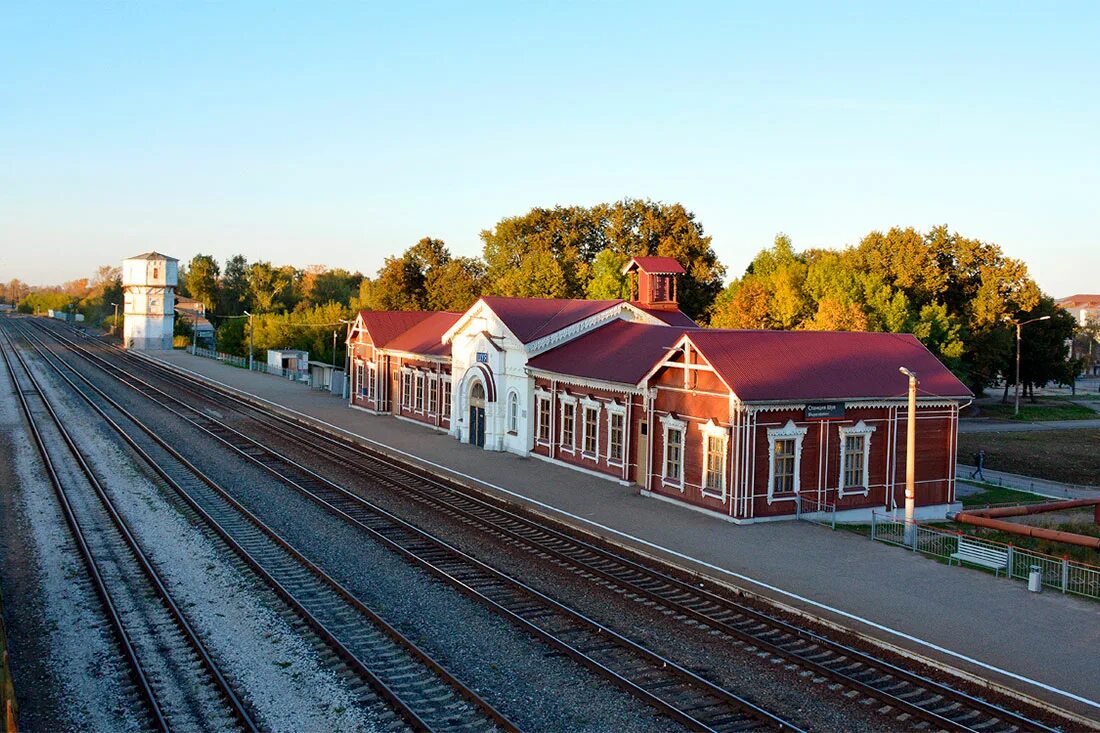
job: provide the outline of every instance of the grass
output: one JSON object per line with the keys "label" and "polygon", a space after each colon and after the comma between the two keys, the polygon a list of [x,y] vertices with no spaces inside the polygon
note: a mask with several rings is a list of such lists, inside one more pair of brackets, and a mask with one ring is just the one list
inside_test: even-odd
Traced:
{"label": "grass", "polygon": [[1014,403],[1004,404],[999,402],[989,403],[984,403],[979,406],[981,416],[1002,419],[1009,419],[1023,421],[1047,421],[1093,419],[1100,418],[1100,414],[1091,408],[1068,401],[1069,400],[1045,400],[1036,404],[1026,403],[1021,404],[1019,416],[1014,415]]}
{"label": "grass", "polygon": [[1100,429],[1075,429],[1017,432],[962,433],[957,437],[960,463],[971,464],[973,454],[983,448],[986,453],[985,468],[1078,485],[1100,485]]}
{"label": "grass", "polygon": [[983,487],[985,491],[975,494],[957,497],[964,507],[984,507],[990,505],[1018,503],[1032,503],[1038,501],[1049,500],[1032,493],[1006,488],[990,484],[979,484],[979,482],[972,482]]}

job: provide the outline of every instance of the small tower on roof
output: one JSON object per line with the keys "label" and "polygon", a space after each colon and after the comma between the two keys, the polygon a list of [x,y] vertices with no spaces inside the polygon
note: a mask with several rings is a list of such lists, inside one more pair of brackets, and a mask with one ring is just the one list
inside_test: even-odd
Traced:
{"label": "small tower on roof", "polygon": [[124,348],[138,350],[167,350],[172,348],[174,325],[175,289],[178,283],[178,259],[153,251],[123,260],[122,281],[124,293]]}
{"label": "small tower on roof", "polygon": [[678,287],[677,278],[686,272],[677,260],[671,257],[641,256],[633,258],[623,266],[622,273],[630,276],[631,300],[642,307],[663,310],[678,310]]}

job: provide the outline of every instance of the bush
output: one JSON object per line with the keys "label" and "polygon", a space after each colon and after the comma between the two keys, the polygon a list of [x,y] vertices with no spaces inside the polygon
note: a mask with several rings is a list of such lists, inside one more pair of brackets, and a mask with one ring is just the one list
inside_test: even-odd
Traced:
{"label": "bush", "polygon": [[191,338],[184,335],[177,335],[173,337],[173,349],[185,349],[190,348],[191,342]]}

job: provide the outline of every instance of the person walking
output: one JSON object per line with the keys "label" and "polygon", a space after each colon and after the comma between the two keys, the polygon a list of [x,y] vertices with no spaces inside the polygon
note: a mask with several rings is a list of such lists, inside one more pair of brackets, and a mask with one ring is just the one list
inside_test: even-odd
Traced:
{"label": "person walking", "polygon": [[984,449],[979,449],[979,451],[973,455],[975,467],[970,476],[971,479],[975,479],[975,477],[984,482],[986,480],[983,473],[985,458],[985,453]]}

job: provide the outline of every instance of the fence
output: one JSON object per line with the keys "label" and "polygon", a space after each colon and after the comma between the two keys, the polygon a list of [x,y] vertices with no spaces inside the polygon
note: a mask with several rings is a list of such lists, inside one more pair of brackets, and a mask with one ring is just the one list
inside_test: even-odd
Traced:
{"label": "fence", "polygon": [[[285,378],[294,381],[309,382],[308,372],[289,370],[271,366],[264,362],[253,360],[252,370]],[[214,359],[241,368],[248,368],[248,357],[241,357],[203,348],[194,348],[194,354],[200,357]]]}
{"label": "fence", "polygon": [[796,510],[796,518],[836,529],[836,504],[820,501],[807,494],[806,496],[799,495],[795,496]]}
{"label": "fence", "polygon": [[1068,593],[1100,599],[1100,567],[1025,549],[975,536],[928,526],[913,522],[908,533],[905,521],[873,512],[870,533],[871,539],[947,560],[949,564],[953,562],[962,563],[958,556],[960,538],[967,543],[1005,556],[1007,577],[1027,581],[1032,567],[1039,567],[1042,585]]}

